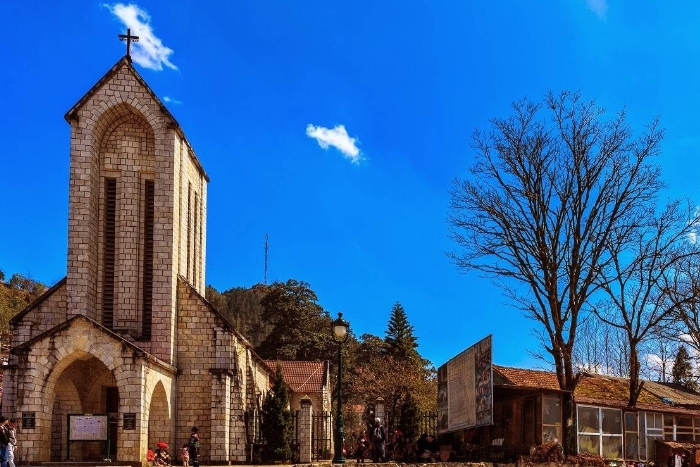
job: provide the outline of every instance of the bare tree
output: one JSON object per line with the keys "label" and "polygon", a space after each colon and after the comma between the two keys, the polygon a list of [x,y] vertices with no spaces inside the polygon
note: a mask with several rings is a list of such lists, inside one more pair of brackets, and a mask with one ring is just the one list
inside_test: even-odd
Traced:
{"label": "bare tree", "polygon": [[625,377],[629,376],[629,352],[625,337],[620,330],[607,325],[591,312],[581,320],[577,331],[578,335],[573,351],[573,357],[574,367],[581,371],[612,376]]}
{"label": "bare tree", "polygon": [[667,204],[664,211],[657,215],[654,203],[647,204],[646,212],[638,211],[636,233],[620,240],[614,235],[609,238],[608,248],[612,263],[612,280],[607,277],[599,278],[601,288],[608,297],[593,308],[594,313],[605,323],[619,330],[624,334],[629,352],[629,407],[635,406],[644,383],[640,379],[641,364],[639,356],[639,345],[653,333],[679,304],[673,301],[685,302],[687,298],[677,294],[671,295],[666,292],[666,282],[675,275],[675,266],[699,255],[699,251],[687,240],[694,229],[693,209],[684,210],[678,201]]}
{"label": "bare tree", "polygon": [[[567,452],[573,451],[575,444],[574,410],[571,395],[579,379],[575,372],[572,355],[581,311],[593,294],[600,290],[601,279],[614,273],[608,244],[615,239],[625,243],[637,228],[637,216],[657,195],[663,185],[658,167],[650,162],[658,152],[663,133],[654,121],[639,138],[635,138],[622,111],[610,120],[604,120],[605,112],[592,101],[584,101],[579,95],[566,92],[557,95],[551,93],[540,103],[523,100],[513,104],[514,114],[504,119],[491,119],[489,132],[475,131],[473,138],[475,157],[468,179],[456,179],[451,194],[451,237],[462,249],[451,254],[458,268],[477,271],[498,281],[515,306],[542,326],[546,335],[545,350],[552,358],[561,390],[567,391],[564,406],[564,445]],[[542,119],[542,112],[549,112],[550,119]]]}
{"label": "bare tree", "polygon": [[653,330],[649,338],[640,343],[640,355],[644,356],[640,360],[642,364],[641,369],[641,374],[645,379],[663,382],[670,381],[670,376],[671,368],[678,344],[675,340],[669,338],[666,331],[666,321],[665,323]]}
{"label": "bare tree", "polygon": [[[664,331],[666,337],[672,339],[681,344],[687,345],[692,349],[692,353],[696,355],[700,354],[700,257],[689,255],[676,264],[672,274],[667,274],[664,289],[671,302],[675,305],[672,310],[672,319],[668,321]],[[692,245],[697,246],[700,241],[696,231],[689,236]],[[692,226],[697,228],[697,223]]]}

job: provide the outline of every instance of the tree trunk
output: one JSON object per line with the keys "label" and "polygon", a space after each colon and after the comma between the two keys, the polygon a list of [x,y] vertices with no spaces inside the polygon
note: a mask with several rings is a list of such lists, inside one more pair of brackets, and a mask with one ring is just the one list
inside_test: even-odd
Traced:
{"label": "tree trunk", "polygon": [[563,445],[565,455],[576,455],[577,437],[576,421],[574,400],[573,391],[569,392],[568,391],[563,394],[562,415],[562,431],[563,439],[561,444]]}

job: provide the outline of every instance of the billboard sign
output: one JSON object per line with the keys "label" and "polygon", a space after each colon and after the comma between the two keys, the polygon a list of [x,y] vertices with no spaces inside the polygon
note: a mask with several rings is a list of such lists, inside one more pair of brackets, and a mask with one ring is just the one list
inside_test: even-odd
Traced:
{"label": "billboard sign", "polygon": [[492,336],[489,335],[447,362],[438,368],[438,433],[444,433],[478,426],[489,425],[493,424],[493,390],[492,367]]}

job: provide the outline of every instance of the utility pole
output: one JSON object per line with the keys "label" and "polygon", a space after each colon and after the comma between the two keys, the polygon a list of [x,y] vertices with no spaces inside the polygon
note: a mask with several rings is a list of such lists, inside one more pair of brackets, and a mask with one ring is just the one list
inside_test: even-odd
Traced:
{"label": "utility pole", "polygon": [[268,285],[268,256],[269,244],[268,235],[266,232],[265,236],[264,255],[264,285]]}

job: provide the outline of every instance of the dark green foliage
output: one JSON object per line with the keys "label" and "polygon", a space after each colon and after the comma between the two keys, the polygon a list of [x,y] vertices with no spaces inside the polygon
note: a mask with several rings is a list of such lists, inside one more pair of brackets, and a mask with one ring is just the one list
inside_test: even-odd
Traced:
{"label": "dark green foliage", "polygon": [[291,449],[290,444],[293,437],[293,432],[292,415],[289,406],[290,402],[289,389],[283,379],[281,366],[279,364],[276,370],[274,383],[272,388],[267,394],[263,402],[262,409],[262,418],[261,429],[266,442],[265,455],[268,461],[288,461],[291,457]]}
{"label": "dark green foliage", "polygon": [[254,348],[260,345],[273,328],[263,320],[263,309],[261,303],[262,299],[266,296],[269,290],[268,286],[258,284],[250,288],[234,287],[220,294],[213,286],[206,286],[206,299],[233,324],[237,331],[241,333],[251,344]]}
{"label": "dark green foliage", "polygon": [[414,334],[413,326],[409,323],[404,309],[400,302],[396,302],[393,306],[387,328],[385,340],[389,353],[394,356],[400,358],[413,358],[418,357],[417,346],[418,348],[417,340]]}
{"label": "dark green foliage", "polygon": [[336,354],[337,348],[331,335],[331,319],[329,315],[317,302],[317,296],[307,283],[290,279],[286,283],[276,282],[271,285],[268,292],[261,301],[263,322],[267,323],[271,328],[267,336],[255,350],[261,357],[267,359],[320,361],[329,359]]}
{"label": "dark green foliage", "polygon": [[307,283],[291,279],[286,282],[276,282],[268,286],[259,284],[249,289],[243,288],[232,288],[221,294],[215,288],[208,286],[206,292],[207,300],[233,323],[236,328],[251,344],[261,358],[284,360],[303,360],[320,361],[330,359],[334,354],[334,346],[330,332],[331,320],[329,316],[317,302],[317,296]]}
{"label": "dark green foliage", "polygon": [[697,390],[698,386],[695,378],[693,374],[693,370],[690,356],[685,346],[680,345],[678,349],[674,362],[672,370],[672,379],[674,383],[680,384],[692,390]]}
{"label": "dark green foliage", "polygon": [[416,401],[410,393],[409,393],[400,409],[398,424],[398,428],[410,439],[416,439],[419,434],[419,423],[420,423],[418,406]]}

